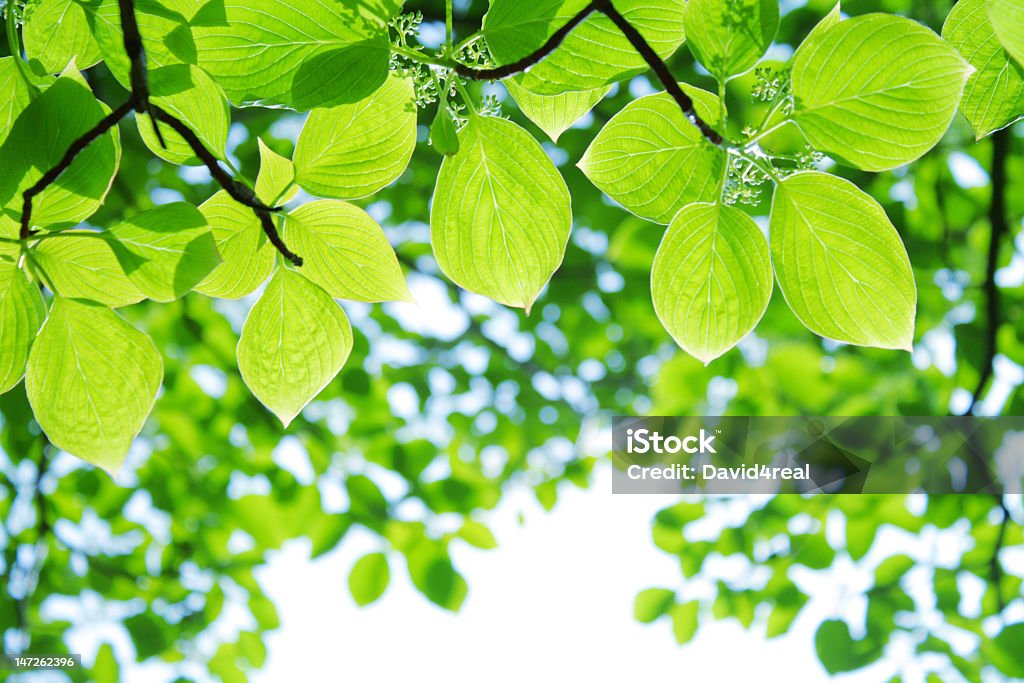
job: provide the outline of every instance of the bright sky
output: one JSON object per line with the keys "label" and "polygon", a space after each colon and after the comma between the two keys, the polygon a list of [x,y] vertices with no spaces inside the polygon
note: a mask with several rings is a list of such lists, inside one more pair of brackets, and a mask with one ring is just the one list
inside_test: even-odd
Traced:
{"label": "bright sky", "polygon": [[[649,586],[678,587],[682,576],[676,563],[652,544],[649,523],[655,511],[671,503],[672,497],[611,495],[608,471],[603,469],[594,488],[586,492],[566,487],[554,512],[546,513],[526,494],[511,494],[488,520],[500,545],[491,552],[453,545],[454,559],[471,587],[460,615],[435,608],[414,590],[399,561],[392,564],[392,583],[380,602],[359,610],[347,592],[347,570],[362,553],[379,548],[370,534],[348,538],[339,551],[310,563],[305,542],[297,542],[274,558],[261,578],[280,611],[283,627],[268,638],[269,666],[252,680],[263,683],[286,680],[404,680],[431,679],[442,672],[446,683],[567,679],[571,680],[720,681],[759,680],[770,672],[785,673],[791,683],[829,681],[813,652],[813,625],[798,621],[791,635],[766,642],[761,631],[746,632],[735,622],[706,622],[688,647],[677,647],[666,619],[645,627],[632,619],[635,593]],[[876,673],[848,678],[844,681],[880,681]],[[521,511],[527,522],[520,527],[517,517]]]}

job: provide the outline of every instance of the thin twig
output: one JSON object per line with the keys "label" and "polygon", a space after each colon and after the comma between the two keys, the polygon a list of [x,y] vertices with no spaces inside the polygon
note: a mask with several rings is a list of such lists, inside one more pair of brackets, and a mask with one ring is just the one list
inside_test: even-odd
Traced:
{"label": "thin twig", "polygon": [[95,126],[73,142],[58,163],[44,174],[36,183],[23,192],[23,206],[21,219],[20,239],[30,238],[34,232],[31,227],[32,200],[58,179],[61,174],[70,167],[75,158],[95,140],[112,128],[131,111],[131,101],[123,104],[100,120]]}
{"label": "thin twig", "polygon": [[158,119],[167,124],[184,139],[210,172],[212,177],[227,191],[230,196],[240,203],[251,208],[259,219],[263,230],[269,240],[283,256],[296,266],[303,265],[303,259],[289,250],[281,238],[271,216],[271,212],[280,211],[279,207],[269,207],[259,199],[253,190],[228,174],[211,151],[207,149],[195,133],[184,123],[161,108],[153,105],[152,111]]}
{"label": "thin twig", "polygon": [[611,0],[593,0],[593,4],[614,23],[637,51],[644,59],[681,110],[709,142],[719,146],[723,141],[723,137],[699,116],[694,107],[692,99],[682,91],[667,65],[641,34],[614,6]]}
{"label": "thin twig", "polygon": [[152,107],[148,83],[148,70],[146,54],[137,22],[134,5],[134,0],[119,0],[120,19],[122,28],[124,49],[130,61],[130,79],[132,107],[137,114],[149,114],[155,135],[162,148],[166,149],[166,145],[156,119],[152,114]]}
{"label": "thin twig", "polygon": [[477,80],[499,80],[523,72],[538,63],[555,50],[574,29],[594,12],[598,9],[598,0],[593,0],[575,15],[564,25],[551,35],[543,45],[532,53],[516,61],[509,64],[491,68],[481,68],[460,64],[455,65],[455,72],[462,77]]}
{"label": "thin twig", "polygon": [[985,279],[983,283],[983,289],[986,311],[986,322],[983,360],[979,380],[973,393],[971,402],[966,413],[971,414],[981,400],[994,371],[994,360],[997,353],[997,335],[1000,322],[1000,300],[999,289],[996,282],[1000,250],[1003,238],[1009,231],[1006,206],[1007,163],[1010,142],[1009,129],[1004,129],[992,134],[992,159],[990,176],[992,189],[989,210],[990,236]]}

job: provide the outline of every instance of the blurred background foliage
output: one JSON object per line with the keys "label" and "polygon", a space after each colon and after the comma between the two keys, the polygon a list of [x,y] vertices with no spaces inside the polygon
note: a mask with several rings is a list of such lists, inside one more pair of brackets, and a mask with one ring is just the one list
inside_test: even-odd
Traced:
{"label": "blurred background foliage", "polygon": [[[426,144],[429,113],[421,118],[417,151],[405,175],[363,205],[384,226],[405,267],[418,304],[345,305],[355,332],[355,350],[340,376],[285,430],[244,388],[233,353],[250,302],[215,301],[194,293],[173,304],[142,303],[122,310],[130,322],[150,332],[164,356],[165,380],[154,412],[117,480],[47,446],[20,387],[0,397],[0,627],[6,652],[64,652],[67,629],[100,618],[121,620],[141,661],[154,656],[184,671],[198,666],[223,681],[241,681],[267,658],[261,634],[279,627],[276,611],[253,574],[289,539],[307,537],[314,557],[335,549],[355,525],[379,535],[384,555],[367,558],[349,580],[358,602],[375,599],[387,586],[387,564],[402,563],[427,600],[457,611],[471,583],[450,560],[450,543],[492,548],[494,539],[482,522],[510,487],[530,487],[549,510],[564,486],[586,487],[606,445],[595,439],[612,414],[871,415],[940,415],[967,411],[988,359],[985,281],[993,148],[1004,144],[1009,231],[998,252],[999,313],[995,372],[973,409],[982,414],[1023,414],[1024,263],[1024,143],[1021,126],[977,143],[961,116],[934,150],[911,166],[876,175],[834,167],[881,202],[909,248],[920,294],[914,354],[834,345],[811,335],[791,314],[778,291],[757,331],[708,368],[678,350],[658,321],[650,300],[649,273],[663,229],[614,207],[574,166],[599,128],[630,100],[654,90],[645,76],[620,85],[556,144],[544,143],[571,190],[575,226],[564,263],[529,317],[460,291],[439,276],[428,242],[429,203],[441,158]],[[659,513],[652,526],[654,544],[680,559],[680,585],[640,592],[636,617],[647,622],[666,615],[681,643],[704,621],[732,617],[773,637],[785,632],[808,598],[800,571],[859,566],[871,578],[852,590],[867,601],[859,621],[825,620],[818,632],[818,654],[828,672],[850,671],[875,661],[889,644],[910,638],[910,661],[924,659],[938,681],[1024,676],[1021,578],[995,559],[1022,544],[1020,500],[983,495],[686,500]],[[90,222],[103,226],[159,203],[181,199],[198,204],[217,191],[205,171],[165,164],[147,152],[133,124],[122,124],[123,164],[106,203]],[[254,178],[259,165],[257,137],[288,157],[305,115],[276,110],[235,109],[229,147],[243,173]],[[783,60],[832,5],[831,0],[782,3],[784,15],[771,57]],[[944,0],[846,0],[845,13],[895,12],[939,30],[952,3]],[[871,552],[872,541],[889,526],[927,548],[961,537],[963,551],[928,563],[911,554],[888,559]],[[750,99],[754,75],[730,82],[727,104],[736,121],[758,120],[764,105]],[[229,606],[251,612],[254,628],[220,642],[209,634]],[[96,665],[71,680],[118,680],[118,664],[109,645],[85,656]],[[712,89],[714,83],[682,48],[670,62],[679,80]],[[478,29],[487,0],[456,3],[456,34],[467,36]],[[126,95],[101,64],[86,74],[98,97],[111,104]],[[424,31],[443,32],[443,4],[412,0],[405,10],[424,12]],[[503,98],[503,113],[545,140],[498,85],[471,85]],[[980,605],[969,607],[958,592],[971,577],[985,585]],[[767,192],[751,213],[767,215]]]}

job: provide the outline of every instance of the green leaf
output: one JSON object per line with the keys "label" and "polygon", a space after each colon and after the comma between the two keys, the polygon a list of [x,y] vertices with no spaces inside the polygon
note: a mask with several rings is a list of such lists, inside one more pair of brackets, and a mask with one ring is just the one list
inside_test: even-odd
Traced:
{"label": "green leaf", "polygon": [[722,81],[747,71],[757,63],[771,44],[779,25],[779,7],[776,0],[688,0],[686,14],[685,27],[689,48],[697,59],[717,80]]}
{"label": "green leaf", "polygon": [[1009,676],[1020,678],[1024,676],[1024,661],[1021,657],[1021,652],[1024,652],[1024,623],[1014,623],[1006,626],[989,641],[983,641],[982,650],[999,671]]}
{"label": "green leaf", "polygon": [[634,607],[634,619],[642,623],[651,623],[666,613],[675,602],[675,592],[671,590],[662,588],[650,588],[642,591],[636,596]]}
{"label": "green leaf", "polygon": [[387,589],[390,579],[389,568],[387,558],[383,553],[373,553],[362,556],[354,565],[348,579],[349,588],[353,598],[358,605],[362,607],[372,603],[379,599]]}
{"label": "green leaf", "polygon": [[835,556],[835,551],[823,535],[805,535],[791,538],[796,552],[794,558],[794,562],[805,566],[811,569],[822,570],[827,569],[831,566]]}
{"label": "green leaf", "polygon": [[96,683],[118,683],[120,679],[119,665],[112,646],[108,643],[103,643],[98,651],[92,668],[90,674]]}
{"label": "green leaf", "polygon": [[[643,97],[627,105],[604,126],[577,165],[597,187],[635,215],[666,225],[681,208],[691,203],[716,201],[720,195],[727,155],[724,150],[708,142],[666,92]],[[714,128],[720,123],[719,99],[710,93],[684,84],[679,85],[693,99],[697,113]]]}
{"label": "green leaf", "polygon": [[888,557],[879,564],[875,571],[875,583],[876,587],[886,586],[897,583],[907,572],[915,566],[915,561],[906,555],[902,554],[898,554]]}
{"label": "green leaf", "polygon": [[769,302],[773,288],[771,264],[767,240],[752,218],[735,207],[701,203],[688,205],[676,215],[665,234],[654,260],[651,276],[651,286],[655,310],[662,323],[682,349],[706,364],[729,350],[758,324]]}
{"label": "green leaf", "polygon": [[860,560],[868,553],[874,541],[881,520],[871,515],[860,514],[862,515],[849,515],[846,519],[846,542],[847,550],[853,560]]}
{"label": "green leaf", "polygon": [[136,330],[110,309],[92,302],[57,297],[31,350],[26,375],[26,391],[36,419],[53,444],[113,474],[118,471],[134,439],[141,429],[154,404],[163,374],[162,360],[149,337]]}
{"label": "green leaf", "polygon": [[30,348],[46,316],[46,306],[39,288],[28,280],[24,271],[9,264],[0,263],[0,394],[12,389],[24,375]]}
{"label": "green leaf", "polygon": [[465,580],[455,569],[444,546],[434,542],[425,540],[415,544],[406,555],[410,577],[415,587],[432,602],[455,613],[460,609],[468,590]]}
{"label": "green leaf", "polygon": [[1024,66],[1024,5],[1018,0],[988,0],[988,13],[995,32],[1006,51],[1010,53],[1020,66]]}
{"label": "green leaf", "polygon": [[846,343],[884,348],[910,350],[913,339],[917,294],[909,258],[897,232],[878,203],[847,180],[819,172],[801,172],[788,177],[777,185],[770,218],[770,239],[773,262],[780,287],[789,306],[804,325],[819,335]]}
{"label": "green leaf", "polygon": [[971,124],[978,139],[1006,126],[1024,115],[1024,72],[1005,50],[994,32],[987,10],[989,0],[962,0],[953,7],[942,29],[942,35],[976,70],[967,81],[960,109]]}
{"label": "green leaf", "polygon": [[435,257],[442,271],[459,286],[510,306],[522,307],[528,312],[542,289],[562,262],[571,227],[570,196],[563,180],[536,140],[515,124],[500,118],[473,116],[460,133],[460,152],[444,159],[438,176],[431,213],[431,240]]}
{"label": "green leaf", "polygon": [[446,103],[442,101],[439,104],[438,109],[430,129],[430,143],[436,152],[443,156],[449,156],[455,154],[459,148],[459,144],[456,126]]}
{"label": "green leaf", "polygon": [[821,19],[812,29],[797,48],[793,58],[795,60],[798,53],[813,50],[815,45],[821,38],[828,29],[837,24],[843,20],[841,12],[841,2],[838,0],[830,12]]}
{"label": "green leaf", "polygon": [[32,0],[25,4],[22,35],[29,64],[37,74],[59,74],[74,60],[76,69],[84,70],[98,63],[102,56],[89,28],[85,11],[75,0]]}
{"label": "green leaf", "polygon": [[[178,118],[194,131],[207,149],[220,159],[225,159],[230,120],[229,106],[221,89],[204,71],[192,65],[173,65],[149,71],[149,77],[152,101],[157,105]],[[140,135],[149,149],[159,157],[175,164],[202,165],[201,161],[183,138],[166,124],[161,124],[160,129],[166,148],[160,142],[155,133],[152,121],[148,114],[142,113],[135,116]]]}
{"label": "green leaf", "polygon": [[351,204],[335,200],[321,200],[308,203],[289,213],[285,221],[284,238],[291,248],[303,256],[305,263],[299,272],[336,298],[369,302],[393,301],[397,300],[410,301],[411,297],[395,253],[380,226],[363,210]]}
{"label": "green leaf", "polygon": [[[107,112],[84,83],[71,76],[62,76],[29,104],[16,121],[0,151],[0,203],[12,217],[19,219],[22,211],[22,193],[37,182],[45,172],[56,165],[71,144],[100,120]],[[102,203],[110,187],[120,159],[120,149],[116,128],[93,141],[49,187],[33,199],[32,225],[40,227],[63,223],[77,223],[89,217]]]}
{"label": "green leaf", "polygon": [[222,86],[231,101],[237,105],[286,106],[301,110],[361,100],[380,86],[388,76],[390,53],[387,25],[391,11],[379,2],[344,3],[315,0],[223,0],[223,21],[198,24],[193,27],[200,65]]}
{"label": "green leaf", "polygon": [[244,325],[237,348],[238,364],[242,378],[255,396],[287,426],[298,414],[338,373],[351,352],[353,341],[351,327],[342,309],[321,289],[302,276],[286,268],[278,268],[259,301],[253,307]]}
{"label": "green leaf", "polygon": [[544,131],[552,141],[556,142],[561,134],[589,112],[608,93],[610,86],[580,91],[570,91],[554,95],[537,94],[521,85],[522,76],[517,76],[503,82],[523,114]]}
{"label": "green leaf", "polygon": [[[557,94],[562,92],[595,89],[646,71],[647,64],[622,33],[603,13],[595,12],[572,31],[555,51],[523,75],[520,84],[536,94]],[[483,23],[483,32],[492,56],[498,64],[510,64],[536,51],[558,30],[587,5],[587,0],[535,0],[525,3],[518,0],[493,0]],[[645,38],[659,56],[667,59],[684,41],[684,6],[674,0],[616,0],[615,7]]]}
{"label": "green leaf", "polygon": [[410,78],[394,75],[369,96],[359,102],[311,112],[298,138],[294,155],[296,182],[306,190],[319,196],[340,199],[354,199],[369,196],[397,179],[407,167],[416,144],[416,108],[412,82]]}
{"label": "green leaf", "polygon": [[148,297],[156,301],[172,301],[184,295],[207,277],[220,261],[213,235],[199,210],[183,201],[160,206],[137,215],[110,228],[111,246],[129,279]]}
{"label": "green leaf", "polygon": [[820,625],[815,636],[815,645],[818,657],[827,672],[833,674],[859,669],[877,660],[881,655],[884,644],[877,642],[870,637],[860,640],[854,640],[846,623],[839,620],[825,620]]}
{"label": "green leaf", "polygon": [[22,110],[26,108],[31,100],[29,91],[23,79],[19,73],[14,57],[1,57],[0,62],[0,146],[6,140],[8,134]]}
{"label": "green leaf", "polygon": [[50,290],[66,298],[78,298],[91,300],[116,309],[140,301],[146,297],[126,276],[109,243],[101,233],[83,230],[63,232],[61,236],[42,240],[33,250],[33,260],[29,263]]}
{"label": "green leaf", "polygon": [[888,170],[917,159],[934,146],[943,135],[955,113],[971,68],[958,53],[929,29],[906,18],[881,14],[869,14],[837,23],[820,35],[811,49],[799,51],[793,60],[792,87],[795,100],[794,117],[810,144],[859,169],[874,171]]}
{"label": "green leaf", "polygon": [[466,519],[457,534],[458,537],[475,547],[485,550],[489,550],[497,548],[497,542],[489,528],[483,524],[470,519]]}
{"label": "green leaf", "polygon": [[671,606],[668,611],[671,617],[673,624],[673,631],[676,641],[680,646],[692,640],[699,626],[699,613],[700,603],[697,601],[689,601],[691,602],[676,604]]}
{"label": "green leaf", "polygon": [[258,139],[261,164],[255,187],[255,191],[259,199],[269,206],[279,206],[293,200],[300,189],[294,184],[295,174],[293,164],[290,160],[276,153],[267,146],[262,139]]}
{"label": "green leaf", "polygon": [[271,274],[276,253],[263,231],[260,223],[251,209],[240,204],[224,191],[219,191],[199,207],[211,231],[222,261],[194,290],[209,296],[227,299],[238,299],[256,290]]}

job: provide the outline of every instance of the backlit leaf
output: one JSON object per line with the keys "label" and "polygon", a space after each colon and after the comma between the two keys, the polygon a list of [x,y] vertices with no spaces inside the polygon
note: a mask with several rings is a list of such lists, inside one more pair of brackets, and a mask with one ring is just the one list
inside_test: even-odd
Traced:
{"label": "backlit leaf", "polygon": [[220,191],[199,207],[211,231],[222,261],[194,290],[217,298],[236,299],[249,294],[265,282],[272,272],[276,251],[264,234],[259,221],[251,209],[240,204],[224,191]]}
{"label": "backlit leaf", "polygon": [[609,88],[605,87],[581,91],[570,91],[555,95],[544,95],[535,93],[520,85],[520,77],[505,80],[504,84],[523,113],[547,134],[556,143],[561,134],[589,112],[607,93]]}
{"label": "backlit leaf", "polygon": [[26,390],[36,419],[53,444],[111,473],[116,473],[152,408],[163,376],[162,360],[149,337],[136,330],[110,309],[95,303],[57,297],[31,351],[26,376]]}
{"label": "backlit leaf", "polygon": [[0,263],[0,393],[4,393],[16,385],[24,374],[30,348],[46,316],[46,307],[38,286],[29,281],[24,271],[9,264]]}
{"label": "backlit leaf", "polygon": [[360,558],[353,566],[348,579],[349,588],[353,598],[358,606],[365,606],[374,602],[380,598],[386,590],[390,580],[390,575],[387,557],[382,553],[370,553]]}
{"label": "backlit leaf", "polygon": [[115,308],[135,303],[146,297],[126,276],[108,241],[99,232],[75,230],[56,238],[41,240],[34,249],[32,265],[38,264],[38,275],[49,288],[65,298],[78,298],[91,300]]}
{"label": "backlit leaf", "polygon": [[74,60],[76,67],[84,70],[99,62],[102,56],[90,30],[84,8],[74,0],[31,0],[25,4],[23,31],[25,50],[34,71],[41,74],[58,74]]}
{"label": "backlit leaf", "polygon": [[685,24],[689,48],[700,62],[720,81],[747,71],[757,63],[773,40],[779,23],[779,6],[776,0],[688,0]]}
{"label": "backlit leaf", "polygon": [[560,174],[535,140],[515,124],[500,118],[473,116],[460,133],[460,152],[443,160],[438,177],[431,214],[431,240],[435,257],[442,271],[459,286],[507,305],[530,309],[542,289],[562,262],[571,226],[570,197]]}

